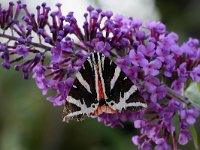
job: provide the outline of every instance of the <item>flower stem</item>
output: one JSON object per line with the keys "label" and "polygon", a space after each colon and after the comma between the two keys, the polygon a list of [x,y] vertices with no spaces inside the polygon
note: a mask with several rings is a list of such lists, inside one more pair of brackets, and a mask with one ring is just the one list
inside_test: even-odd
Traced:
{"label": "flower stem", "polygon": [[173,145],[173,149],[176,150],[177,150],[177,146],[176,135],[175,130],[172,134]]}
{"label": "flower stem", "polygon": [[[41,44],[33,42],[31,42],[31,46],[32,44],[33,46],[47,50],[50,50],[51,48],[51,47]],[[18,38],[13,36],[0,33],[0,37],[10,39],[8,40],[12,40],[17,41],[18,39]]]}
{"label": "flower stem", "polygon": [[180,101],[184,103],[188,106],[196,107],[196,108],[200,109],[200,107],[191,102],[192,101],[187,98],[182,96],[183,95],[178,94],[171,89],[172,88],[167,87],[167,95]]}

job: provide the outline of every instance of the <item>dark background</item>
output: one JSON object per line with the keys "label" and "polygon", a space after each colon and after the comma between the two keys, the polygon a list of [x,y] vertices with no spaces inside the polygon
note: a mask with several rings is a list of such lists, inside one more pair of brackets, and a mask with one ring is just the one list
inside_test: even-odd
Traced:
{"label": "dark background", "polygon": [[[125,128],[117,128],[113,129],[97,122],[95,119],[87,119],[81,123],[71,122],[68,124],[61,122],[62,107],[55,107],[43,97],[40,90],[36,86],[35,82],[31,79],[24,81],[21,73],[11,70],[7,71],[0,67],[0,149],[3,150],[74,150],[128,150],[137,149],[131,142],[131,137],[138,132],[131,124],[127,124]],[[161,17],[161,21],[167,25],[167,30],[177,32],[180,37],[180,43],[187,40],[190,37],[194,37],[200,39],[200,0],[156,0],[156,6],[158,9]],[[181,147],[181,149],[185,149],[189,148],[192,149],[193,145],[191,141],[187,146]],[[100,3],[96,3],[96,5],[100,5]],[[92,3],[98,2],[97,0]]]}

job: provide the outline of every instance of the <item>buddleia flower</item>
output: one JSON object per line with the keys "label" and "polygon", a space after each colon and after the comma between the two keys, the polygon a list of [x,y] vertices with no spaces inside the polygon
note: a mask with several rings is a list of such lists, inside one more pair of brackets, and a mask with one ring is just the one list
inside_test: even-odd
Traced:
{"label": "buddleia flower", "polygon": [[[83,64],[90,55],[95,52],[100,52],[115,62],[127,76],[138,88],[142,96],[145,100],[148,106],[146,110],[135,112],[129,112],[110,114],[102,114],[98,117],[98,121],[108,126],[115,127],[119,125],[123,126],[124,122],[129,121],[141,132],[137,135],[134,135],[132,139],[133,143],[142,149],[150,149],[154,147],[156,149],[173,149],[169,142],[172,139],[174,149],[177,149],[178,144],[185,145],[192,137],[189,126],[194,124],[199,114],[199,108],[195,107],[189,100],[182,95],[182,91],[188,84],[191,80],[195,82],[200,82],[200,55],[199,40],[191,38],[180,46],[178,43],[179,37],[176,33],[167,31],[165,25],[161,22],[150,21],[145,24],[140,20],[120,15],[115,15],[110,11],[104,11],[99,8],[96,9],[89,5],[87,11],[83,16],[85,20],[82,25],[78,25],[77,20],[74,16],[74,12],[63,14],[61,8],[61,4],[58,2],[56,11],[52,10],[45,2],[36,7],[37,12],[35,14],[29,11],[26,4],[23,4],[20,0],[15,3],[10,2],[8,8],[5,8],[0,5],[0,46],[1,66],[7,69],[14,69],[17,71],[22,71],[24,75],[24,79],[34,78],[38,87],[47,98],[55,106],[60,106],[64,104],[74,81],[74,77],[77,71],[81,69]],[[177,114],[179,118],[179,125],[180,134],[177,130],[173,121]],[[49,95],[49,91],[54,91],[55,95]]]}

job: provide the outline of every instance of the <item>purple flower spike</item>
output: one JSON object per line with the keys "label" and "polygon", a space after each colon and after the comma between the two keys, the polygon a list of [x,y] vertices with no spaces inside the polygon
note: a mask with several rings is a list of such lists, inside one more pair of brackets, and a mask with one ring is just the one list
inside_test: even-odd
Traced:
{"label": "purple flower spike", "polygon": [[[87,12],[83,14],[84,21],[83,26],[79,26],[74,12],[69,12],[65,17],[62,13],[61,3],[56,4],[56,10],[52,10],[45,2],[36,7],[36,14],[30,13],[27,6],[20,1],[15,3],[10,2],[8,8],[4,8],[0,4],[0,39],[1,37],[0,48],[1,66],[7,69],[14,67],[16,71],[22,71],[25,79],[32,75],[39,89],[41,89],[43,95],[47,95],[48,101],[52,102],[54,106],[60,106],[65,104],[68,95],[77,73],[82,68],[85,61],[92,53],[97,52],[102,53],[113,61],[126,75],[138,89],[137,93],[143,96],[148,106],[146,110],[134,112],[126,108],[121,112],[117,112],[113,114],[102,114],[98,116],[98,121],[108,126],[114,127],[119,126],[124,127],[124,122],[129,121],[139,130],[138,135],[134,135],[132,139],[133,144],[137,145],[139,149],[144,149],[169,150],[173,148],[168,144],[172,141],[174,150],[178,150],[178,144],[184,145],[193,138],[188,127],[194,124],[200,113],[193,103],[189,104],[190,100],[183,96],[191,81],[200,82],[200,53],[199,40],[191,38],[182,44],[179,44],[179,37],[176,33],[167,31],[166,27],[162,22],[150,21],[145,24],[141,20],[114,14],[110,11],[104,11],[100,8],[95,9],[92,5],[87,7]],[[117,92],[121,97],[122,104],[127,103],[127,95],[129,95],[130,90],[121,95],[121,89]],[[180,125],[178,132],[173,120],[177,120]],[[48,90],[55,92],[55,95],[49,95]],[[176,118],[178,113],[179,120]],[[23,14],[22,18],[18,17]],[[117,72],[113,74],[117,76]],[[122,77],[119,75],[118,79]]]}

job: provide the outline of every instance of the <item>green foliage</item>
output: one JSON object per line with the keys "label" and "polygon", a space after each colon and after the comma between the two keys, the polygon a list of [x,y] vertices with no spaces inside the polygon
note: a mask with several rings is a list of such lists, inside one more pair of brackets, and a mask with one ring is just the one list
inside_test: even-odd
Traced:
{"label": "green foliage", "polygon": [[192,126],[190,126],[190,130],[192,134],[193,138],[193,142],[196,150],[199,150],[198,137],[197,132],[194,125]]}
{"label": "green foliage", "polygon": [[199,106],[200,106],[200,93],[199,95],[200,89],[200,83],[191,83],[193,84],[189,84],[191,85],[187,88],[185,93],[186,97],[187,97],[195,104]]}

